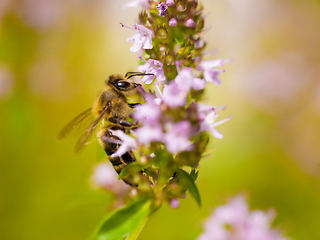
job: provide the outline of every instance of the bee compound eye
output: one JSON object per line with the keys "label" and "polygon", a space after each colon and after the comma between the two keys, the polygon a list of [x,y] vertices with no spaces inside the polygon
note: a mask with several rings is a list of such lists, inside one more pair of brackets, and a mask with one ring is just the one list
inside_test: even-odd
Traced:
{"label": "bee compound eye", "polygon": [[120,81],[116,83],[116,86],[122,88],[128,88],[132,85],[128,82],[126,81]]}

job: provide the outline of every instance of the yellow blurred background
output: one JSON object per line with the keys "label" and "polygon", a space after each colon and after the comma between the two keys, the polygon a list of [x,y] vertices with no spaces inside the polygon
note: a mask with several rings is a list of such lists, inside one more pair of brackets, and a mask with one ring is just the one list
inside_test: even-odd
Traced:
{"label": "yellow blurred background", "polygon": [[[138,239],[179,239],[187,240],[195,239],[202,231],[202,224],[216,206],[226,203],[227,199],[240,193],[246,195],[252,209],[275,209],[278,214],[273,226],[282,228],[284,234],[298,240],[320,239],[320,41],[320,0],[310,0],[242,0],[203,0],[206,17],[206,31],[203,35],[208,44],[205,59],[227,58],[233,57],[234,61],[226,66],[227,71],[222,77],[224,83],[220,87],[209,85],[205,103],[228,106],[221,118],[232,115],[233,120],[218,127],[224,134],[223,140],[211,139],[209,147],[214,150],[212,156],[201,161],[198,183],[203,203],[200,209],[189,196],[176,211],[165,205],[152,216]],[[135,71],[138,63],[137,56],[129,51],[131,44],[125,41],[134,32],[119,25],[120,21],[129,26],[137,23],[139,9],[121,9],[121,5],[127,1],[49,0],[0,0],[0,7],[0,205],[0,240],[74,240],[89,239],[104,215],[110,211],[114,198],[111,193],[91,188],[90,179],[95,165],[107,157],[102,157],[100,148],[97,142],[90,144],[80,156],[72,153],[76,138],[58,141],[56,137],[60,129],[77,114],[90,107],[98,93],[103,89],[105,79],[111,74]]]}

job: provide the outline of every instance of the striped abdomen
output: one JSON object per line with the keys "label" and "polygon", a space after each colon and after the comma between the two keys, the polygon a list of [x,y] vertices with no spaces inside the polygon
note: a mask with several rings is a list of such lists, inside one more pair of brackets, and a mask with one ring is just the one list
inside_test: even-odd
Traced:
{"label": "striped abdomen", "polygon": [[[136,161],[135,155],[134,155],[133,151],[129,151],[119,157],[115,157],[111,158],[110,156],[117,151],[120,145],[116,143],[113,143],[107,140],[117,140],[119,141],[120,139],[112,134],[108,129],[115,130],[120,130],[126,132],[125,128],[119,124],[113,124],[108,127],[109,128],[104,128],[100,131],[99,136],[99,141],[106,153],[109,157],[110,162],[111,162],[115,170],[119,175],[122,170],[122,169],[132,162]],[[133,180],[129,177],[124,177],[122,180],[128,184],[130,185],[134,185]]]}

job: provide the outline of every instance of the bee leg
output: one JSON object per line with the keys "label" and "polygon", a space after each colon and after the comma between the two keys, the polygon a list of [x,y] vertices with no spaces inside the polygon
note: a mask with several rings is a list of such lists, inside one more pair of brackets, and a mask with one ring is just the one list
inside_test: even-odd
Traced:
{"label": "bee leg", "polygon": [[134,125],[130,122],[125,120],[121,120],[120,119],[119,124],[125,127],[130,127]]}
{"label": "bee leg", "polygon": [[134,108],[137,106],[142,105],[141,103],[129,103],[129,105],[128,103],[129,107]]}
{"label": "bee leg", "polygon": [[122,126],[126,127],[130,127],[134,125],[134,124],[128,121],[124,120],[119,120],[118,118],[110,117],[108,120],[113,123],[120,124]]}
{"label": "bee leg", "polygon": [[[131,103],[127,104],[132,108],[134,108],[143,104],[139,103],[132,103],[130,104]],[[136,119],[134,122],[134,125],[137,125],[138,123],[138,122]],[[133,118],[131,114],[130,116],[132,118]]]}

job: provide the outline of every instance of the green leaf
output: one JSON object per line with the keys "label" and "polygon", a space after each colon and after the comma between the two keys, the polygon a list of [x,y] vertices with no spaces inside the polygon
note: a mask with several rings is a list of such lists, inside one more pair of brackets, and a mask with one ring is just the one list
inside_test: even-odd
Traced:
{"label": "green leaf", "polygon": [[124,208],[116,210],[107,217],[102,224],[99,229],[93,240],[135,240],[138,236],[153,210],[152,208],[153,202],[149,195],[141,195],[132,199]]}
{"label": "green leaf", "polygon": [[193,177],[188,174],[188,173],[183,170],[179,169],[178,172],[181,177],[185,182],[188,189],[192,197],[195,199],[199,206],[201,206],[201,200],[199,192],[195,184]]}
{"label": "green leaf", "polygon": [[141,172],[139,171],[143,170],[148,167],[152,165],[151,163],[146,164],[142,165],[140,163],[136,162],[132,162],[122,169],[120,173],[118,178],[121,179],[131,174],[135,174]]}
{"label": "green leaf", "polygon": [[184,34],[182,30],[178,27],[173,27],[173,36],[176,42],[181,46],[183,46],[185,41],[184,36]]}
{"label": "green leaf", "polygon": [[172,162],[174,160],[171,153],[168,152],[162,149],[160,150],[156,150],[155,153],[155,157],[153,159],[153,164],[158,167],[160,167],[168,164],[168,162]]}

